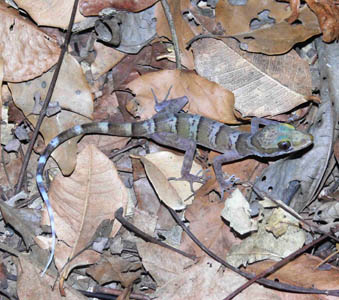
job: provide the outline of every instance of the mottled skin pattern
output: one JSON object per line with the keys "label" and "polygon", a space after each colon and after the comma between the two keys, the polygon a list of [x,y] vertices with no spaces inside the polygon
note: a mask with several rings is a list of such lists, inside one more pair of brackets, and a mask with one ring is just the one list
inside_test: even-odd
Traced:
{"label": "mottled skin pattern", "polygon": [[[192,186],[192,182],[204,182],[203,178],[190,173],[197,144],[221,153],[213,162],[216,177],[220,187],[222,198],[225,190],[232,184],[230,180],[225,179],[221,168],[224,163],[240,159],[248,156],[273,157],[295,152],[312,144],[314,138],[310,135],[296,130],[293,126],[262,119],[253,118],[251,125],[251,133],[239,131],[219,122],[197,115],[178,113],[188,100],[186,97],[170,100],[171,105],[166,106],[151,119],[135,123],[116,123],[102,122],[79,125],[65,131],[53,139],[47,146],[40,158],[38,164],[36,181],[42,197],[46,204],[50,219],[52,235],[52,245],[50,257],[42,274],[45,273],[53,258],[55,249],[56,236],[53,212],[48,198],[47,189],[44,183],[43,176],[44,167],[49,156],[58,145],[73,137],[84,134],[102,134],[132,137],[144,137],[185,152],[183,165],[181,171],[181,179],[189,181]],[[259,129],[260,124],[265,125],[263,129]]]}

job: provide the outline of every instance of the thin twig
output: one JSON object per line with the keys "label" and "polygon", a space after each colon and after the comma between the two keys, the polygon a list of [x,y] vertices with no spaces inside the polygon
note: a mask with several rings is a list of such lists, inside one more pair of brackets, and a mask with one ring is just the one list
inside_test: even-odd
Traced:
{"label": "thin twig", "polygon": [[67,50],[70,40],[76,12],[79,0],[74,0],[74,3],[71,18],[68,27],[67,32],[63,46],[62,46],[59,58],[47,93],[46,98],[41,109],[37,123],[32,137],[28,146],[20,172],[19,179],[16,188],[16,193],[18,193],[22,190],[23,180],[25,176],[27,167],[31,156],[32,151],[40,129],[41,125],[46,114],[47,109],[53,93],[56,83],[60,70],[64,56]]}
{"label": "thin twig", "polygon": [[226,38],[230,38],[233,36],[222,35],[206,34],[201,34],[199,35],[198,35],[194,37],[189,41],[188,41],[186,45],[186,49],[189,49],[191,47],[192,43],[200,39],[207,38],[212,38],[219,39]]}
{"label": "thin twig", "polygon": [[196,260],[197,257],[180,250],[160,241],[159,241],[155,238],[145,233],[129,222],[123,217],[123,208],[119,208],[115,213],[115,217],[124,227],[133,232],[139,236],[143,239],[149,242],[151,242],[163,247],[169,249],[178,253],[184,256],[193,260]]}
{"label": "thin twig", "polygon": [[161,0],[162,5],[171,31],[173,45],[175,53],[176,59],[176,68],[178,69],[182,69],[181,61],[180,50],[177,36],[174,23],[170,9],[169,5],[167,0]]}
{"label": "thin twig", "polygon": [[[240,275],[248,279],[251,279],[255,277],[255,274],[253,274],[242,271],[231,265],[219,257],[213,252],[200,242],[188,228],[179,218],[174,210],[167,206],[166,206],[172,216],[175,220],[195,243],[206,253],[212,258],[219,263]],[[310,288],[299,287],[280,282],[276,282],[265,278],[257,279],[257,282],[265,286],[284,291],[297,293],[314,294],[324,294],[328,295],[339,296],[339,290],[322,290]]]}

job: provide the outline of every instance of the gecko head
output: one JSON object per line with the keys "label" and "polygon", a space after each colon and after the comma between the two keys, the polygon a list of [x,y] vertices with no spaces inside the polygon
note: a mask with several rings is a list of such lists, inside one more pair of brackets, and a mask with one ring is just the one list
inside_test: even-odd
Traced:
{"label": "gecko head", "polygon": [[309,146],[313,143],[313,136],[310,134],[302,132],[298,130],[293,126],[289,124],[281,123],[272,125],[268,125],[254,134],[251,139],[251,143],[257,150],[261,156],[276,156],[291,153],[305,148]]}

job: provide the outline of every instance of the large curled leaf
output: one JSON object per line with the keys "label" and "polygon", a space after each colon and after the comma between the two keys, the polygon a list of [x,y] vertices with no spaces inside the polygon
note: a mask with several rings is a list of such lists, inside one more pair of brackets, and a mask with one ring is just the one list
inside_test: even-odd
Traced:
{"label": "large curled leaf", "polygon": [[[56,232],[59,240],[65,241],[57,244],[56,251],[56,264],[58,268],[62,267],[67,261],[90,243],[93,236],[101,222],[108,219],[114,219],[114,213],[118,208],[126,206],[127,200],[127,192],[125,186],[121,181],[113,164],[108,158],[93,145],[88,145],[78,156],[77,165],[75,170],[71,177],[66,178],[61,176],[56,177],[51,186],[49,193],[50,200],[54,211],[55,217]],[[65,272],[65,278],[72,268],[76,266],[93,263],[100,258],[93,251],[89,253],[85,251],[70,263],[69,267]],[[114,234],[120,229],[120,222],[114,222],[112,231]]]}

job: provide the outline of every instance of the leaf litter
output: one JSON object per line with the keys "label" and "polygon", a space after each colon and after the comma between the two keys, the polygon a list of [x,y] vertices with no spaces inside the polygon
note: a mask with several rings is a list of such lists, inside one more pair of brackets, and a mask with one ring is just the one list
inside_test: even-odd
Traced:
{"label": "leaf litter", "polygon": [[[248,1],[244,4],[219,1],[170,1],[169,5],[177,35],[180,57],[184,69],[174,68],[173,39],[162,3],[153,1],[104,1],[100,2],[81,0],[77,15],[71,54],[65,57],[53,96],[55,112],[44,120],[40,132],[46,144],[65,129],[91,121],[127,122],[147,119],[155,115],[153,91],[161,102],[169,92],[169,100],[187,95],[189,102],[183,111],[204,116],[235,126],[241,124],[251,116],[290,120],[304,119],[303,124],[311,124],[316,109],[311,102],[320,89],[313,70],[318,67],[316,60],[304,61],[300,56],[316,57],[306,47],[316,50],[310,38],[323,32],[323,41],[330,42],[339,37],[337,4],[328,0],[316,2],[309,0],[301,6],[298,1],[282,2]],[[246,160],[225,165],[223,171],[238,178],[232,213],[232,196],[224,203],[220,201],[214,172],[210,164],[216,153],[205,149],[199,150],[192,173],[197,173],[201,166],[207,183],[200,188],[196,186],[193,194],[186,182],[168,181],[167,177],[179,177],[183,158],[175,149],[160,147],[151,142],[131,144],[127,138],[95,136],[83,138],[81,150],[77,150],[78,137],[57,148],[54,158],[65,177],[58,173],[52,162],[48,164],[50,183],[49,194],[54,211],[58,241],[54,264],[61,273],[60,290],[69,298],[86,299],[67,284],[76,279],[82,291],[95,286],[99,293],[110,289],[127,299],[129,293],[146,294],[164,299],[223,299],[245,281],[232,271],[220,267],[184,234],[161,203],[178,210],[199,240],[218,255],[237,266],[247,266],[244,270],[256,273],[301,247],[313,235],[279,207],[261,207],[256,213],[246,199],[253,199],[252,185],[257,178],[275,192],[277,185],[272,184],[271,175],[260,175],[267,164],[274,166],[274,162]],[[3,89],[8,86],[12,99],[2,96],[2,120],[15,113],[7,108],[11,100],[23,113],[21,120],[28,127],[29,139],[40,108],[39,100],[44,102],[60,49],[58,42],[44,32],[53,32],[45,25],[66,29],[70,11],[69,2],[36,3],[29,7],[19,0],[16,5],[27,12],[22,14],[0,2],[0,13],[4,20],[0,29],[2,36]],[[20,299],[62,298],[59,291],[49,289],[56,277],[53,267],[45,278],[40,278],[41,262],[47,260],[49,242],[48,235],[33,237],[40,231],[36,220],[29,220],[42,206],[33,194],[37,192],[33,177],[27,177],[26,191],[30,198],[17,201],[17,205],[28,205],[34,213],[1,205],[2,216],[23,238],[30,254],[20,254],[16,262],[18,275],[17,292]],[[304,254],[271,275],[271,279],[302,287],[315,287],[319,289],[336,289],[337,270],[333,256],[322,266],[330,271],[311,268],[321,262],[323,252],[315,248],[314,255]],[[197,257],[195,261],[140,239],[113,218],[118,207],[124,207],[128,219],[139,229]],[[13,188],[18,176],[18,161],[15,148],[6,148],[15,153],[2,152],[1,190],[7,200],[15,194]],[[337,224],[336,201],[323,205],[320,198],[305,211],[327,230]],[[254,284],[236,298],[295,299],[297,294],[279,292]],[[337,163],[332,164],[332,173],[327,181],[318,179],[317,186],[331,189],[326,195],[336,200]],[[102,43],[102,38],[94,28],[94,23],[107,26],[113,40],[121,44]],[[1,126],[1,144],[6,147],[13,137],[8,123]],[[73,268],[85,269],[88,278],[78,281]],[[99,234],[104,220],[114,220],[113,229],[102,229],[106,235]],[[208,34],[210,38],[196,41],[188,48],[188,42],[198,34]],[[29,174],[35,174],[36,159],[30,158]],[[110,160],[92,144],[114,158],[119,174]],[[23,140],[18,143],[24,153],[28,148]],[[278,176],[295,172],[294,167],[290,167]],[[36,150],[43,149],[41,137]],[[337,251],[333,242],[328,252]],[[42,222],[48,224],[46,210]],[[249,226],[244,228],[244,213]],[[226,36],[235,38],[238,42],[231,42]],[[98,15],[105,6],[105,16]],[[249,125],[241,125],[243,130],[249,130]],[[333,142],[326,144],[328,153]],[[239,198],[246,201],[239,207]],[[320,295],[322,300],[333,296]],[[44,249],[36,248],[34,241]],[[108,8],[118,9],[110,13]]]}

